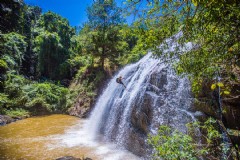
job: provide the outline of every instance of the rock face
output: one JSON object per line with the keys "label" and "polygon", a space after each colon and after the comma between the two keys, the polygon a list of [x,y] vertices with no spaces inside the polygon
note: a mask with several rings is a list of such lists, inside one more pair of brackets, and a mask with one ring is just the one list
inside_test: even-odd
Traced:
{"label": "rock face", "polygon": [[[136,101],[132,103],[131,122],[130,129],[128,130],[129,138],[126,142],[127,149],[138,155],[143,157],[149,154],[148,152],[151,152],[147,143],[146,144],[147,135],[150,133],[156,133],[159,126],[162,125],[168,125],[173,127],[183,132],[186,132],[185,124],[191,122],[194,118],[194,114],[190,112],[192,106],[191,100],[191,96],[189,88],[189,83],[187,79],[179,79],[168,67],[160,68],[156,67],[154,71],[150,75],[149,79],[145,84],[146,90],[144,91],[140,101]],[[198,112],[199,114],[202,112]]]}
{"label": "rock face", "polygon": [[93,100],[91,98],[87,97],[83,98],[79,97],[75,103],[74,106],[69,109],[68,112],[70,115],[75,116],[82,118],[83,118],[87,117],[90,111],[90,109],[92,105]]}
{"label": "rock face", "polygon": [[[78,116],[76,117],[84,118],[88,117],[89,114],[91,110],[96,102],[97,95],[101,95],[100,94],[105,86],[110,77],[111,74],[107,72],[102,72],[102,68],[93,68],[89,67],[82,76],[83,77],[79,77],[79,79],[75,79],[71,84],[69,88],[70,88],[70,91],[77,92],[77,95],[76,100],[73,105],[68,111],[69,114],[73,116]],[[90,88],[94,88],[94,90],[90,91],[89,90],[89,89],[86,85],[92,86]]]}
{"label": "rock face", "polygon": [[212,83],[206,82],[202,85],[202,91],[199,96],[200,96],[200,100],[195,102],[194,107],[193,109],[192,107],[192,111],[200,111],[204,113],[206,114],[204,115],[215,117],[215,118],[220,120],[221,119],[221,115],[219,106],[220,104],[219,102],[221,102],[222,111],[222,120],[224,124],[225,127],[229,129],[240,130],[240,125],[239,121],[240,117],[240,98],[236,95],[234,95],[234,90],[239,90],[240,88],[240,87],[235,86],[232,90],[233,93],[231,93],[234,98],[230,98],[225,95],[221,96],[221,100],[219,101],[218,96],[218,91],[213,91],[210,89]]}
{"label": "rock face", "polygon": [[[228,132],[227,134],[227,131],[234,131],[235,133],[239,133],[240,131],[240,125],[239,121],[240,117],[240,97],[238,96],[240,88],[240,85],[236,85],[232,87],[230,96],[222,94],[220,101],[219,98],[219,91],[217,90],[211,90],[211,84],[214,82],[204,81],[202,85],[202,90],[200,94],[198,95],[200,96],[199,101],[194,102],[194,108],[193,106],[192,111],[200,111],[205,114],[203,115],[198,115],[197,118],[204,121],[209,116],[213,117],[221,122],[223,126],[223,128],[227,128],[227,130],[218,129],[220,130],[218,131],[222,133],[220,134],[224,134],[229,137],[231,139],[227,142],[233,146],[239,145],[240,143],[240,138],[239,134],[231,134],[234,132]],[[221,112],[220,105],[222,109],[222,114]]]}
{"label": "rock face", "polygon": [[0,115],[0,126],[2,126],[15,121],[14,119],[6,115]]}
{"label": "rock face", "polygon": [[238,104],[234,104],[228,101],[229,102],[225,101],[223,104],[223,108],[224,112],[223,115],[225,123],[225,125],[226,127],[231,129],[240,130],[240,125],[239,121],[240,117],[240,98],[238,101]]}

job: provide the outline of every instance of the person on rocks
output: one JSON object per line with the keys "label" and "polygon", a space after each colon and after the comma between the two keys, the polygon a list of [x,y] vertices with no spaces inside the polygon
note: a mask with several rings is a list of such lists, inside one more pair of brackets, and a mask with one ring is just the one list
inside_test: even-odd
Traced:
{"label": "person on rocks", "polygon": [[116,81],[117,83],[121,84],[126,88],[125,84],[122,82],[123,77],[121,76],[117,78]]}

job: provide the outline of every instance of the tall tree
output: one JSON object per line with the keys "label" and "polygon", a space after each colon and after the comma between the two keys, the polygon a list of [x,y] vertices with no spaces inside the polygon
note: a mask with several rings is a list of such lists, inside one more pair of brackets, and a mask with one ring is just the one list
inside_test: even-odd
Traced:
{"label": "tall tree", "polygon": [[0,3],[0,20],[1,18],[0,25],[0,29],[2,33],[5,33],[15,31],[17,27],[18,22],[20,15],[20,11],[23,4],[23,0],[1,0]]}
{"label": "tall tree", "polygon": [[36,70],[36,68],[34,64],[37,63],[37,57],[33,50],[33,43],[34,38],[33,33],[34,29],[36,26],[37,21],[40,17],[41,13],[41,8],[34,6],[34,7],[24,4],[21,8],[19,23],[17,27],[18,28],[18,32],[26,37],[25,39],[27,43],[27,46],[26,51],[23,58],[23,61],[21,69],[21,73],[27,75],[28,77],[33,76],[35,76]]}
{"label": "tall tree", "polygon": [[105,61],[107,59],[111,62],[115,63],[117,58],[122,52],[122,50],[121,45],[122,47],[121,40],[122,40],[119,33],[120,29],[120,25],[121,26],[123,22],[123,18],[121,16],[121,12],[120,8],[116,6],[116,3],[112,0],[96,0],[87,10],[88,18],[89,22],[88,23],[92,31],[90,35],[92,43],[91,46],[89,46],[87,51],[95,57],[95,59],[99,59],[99,61],[98,62],[104,71]]}
{"label": "tall tree", "polygon": [[65,19],[56,14],[51,12],[47,12],[41,16],[38,22],[37,26],[35,30],[35,34],[37,35],[35,39],[35,49],[38,55],[38,66],[37,66],[40,76],[43,77],[54,80],[58,80],[69,77],[69,68],[67,64],[67,60],[70,56],[71,38],[75,33],[73,27],[69,26],[69,22]]}

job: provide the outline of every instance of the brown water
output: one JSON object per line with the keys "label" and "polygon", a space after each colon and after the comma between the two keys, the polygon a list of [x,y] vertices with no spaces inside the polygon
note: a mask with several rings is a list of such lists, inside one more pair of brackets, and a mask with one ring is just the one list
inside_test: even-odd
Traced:
{"label": "brown water", "polygon": [[52,116],[35,117],[26,119],[9,124],[5,126],[0,126],[0,160],[53,160],[60,157],[67,156],[72,156],[80,158],[85,157],[89,157],[95,160],[134,160],[138,160],[139,158],[129,152],[117,149],[118,147],[112,144],[100,142],[89,142],[87,138],[88,133],[82,132],[85,121],[75,117],[64,115],[50,115]]}
{"label": "brown water", "polygon": [[33,160],[42,159],[40,160],[49,159],[55,159],[60,157],[69,155],[78,157],[87,156],[93,158],[96,158],[92,156],[94,155],[89,155],[91,151],[91,148],[83,147],[61,147],[49,149],[49,145],[57,144],[59,140],[52,138],[53,135],[64,134],[64,131],[71,126],[77,123],[81,123],[80,119],[75,117],[64,115],[52,115],[50,116],[46,116],[40,117],[30,118],[15,122],[5,126],[0,127],[0,159],[3,160],[25,159],[29,160]]}

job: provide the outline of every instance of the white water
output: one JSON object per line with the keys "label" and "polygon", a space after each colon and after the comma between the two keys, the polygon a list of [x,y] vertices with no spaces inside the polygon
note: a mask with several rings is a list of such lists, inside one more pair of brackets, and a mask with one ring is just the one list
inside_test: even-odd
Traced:
{"label": "white water", "polygon": [[[136,154],[146,157],[148,147],[146,143],[147,133],[156,133],[159,125],[166,124],[184,132],[186,131],[185,124],[194,120],[194,115],[187,110],[191,107],[191,97],[189,83],[188,79],[184,77],[182,78],[178,77],[172,69],[171,66],[166,64],[159,59],[152,58],[152,54],[150,52],[138,62],[127,66],[120,70],[111,80],[101,96],[99,98],[88,120],[82,124],[68,130],[62,138],[62,145],[67,145],[68,147],[81,146],[89,146],[95,149],[94,155],[102,155],[102,159],[122,160],[123,159],[141,159],[126,150],[130,150]],[[123,82],[127,86],[127,90],[121,85],[116,82],[116,78],[120,76],[124,78]],[[170,52],[174,50],[174,48],[178,47],[176,43],[173,43],[170,48],[164,52]],[[186,48],[181,48],[182,51],[188,50],[192,45],[187,43]],[[172,43],[169,41],[166,43]]]}

